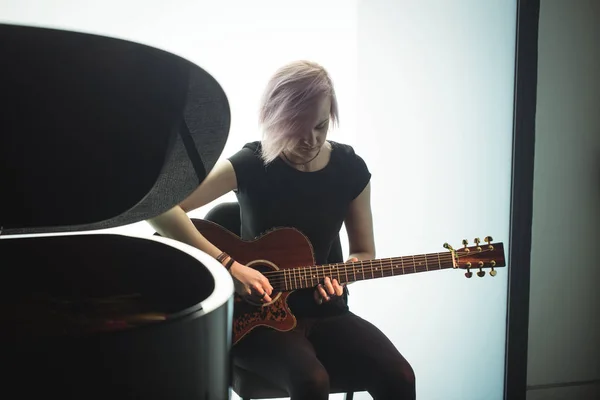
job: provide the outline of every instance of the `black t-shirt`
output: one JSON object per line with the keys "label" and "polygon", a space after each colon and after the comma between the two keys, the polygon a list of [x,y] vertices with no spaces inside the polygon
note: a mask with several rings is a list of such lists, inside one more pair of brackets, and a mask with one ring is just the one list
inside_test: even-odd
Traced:
{"label": "black t-shirt", "polygon": [[[241,209],[241,237],[245,240],[252,240],[274,228],[281,227],[293,227],[304,233],[312,244],[316,263],[321,264],[327,263],[331,245],[338,236],[347,213],[349,204],[360,194],[369,182],[371,175],[363,159],[355,153],[352,146],[330,141],[332,148],[330,160],[324,169],[313,172],[302,172],[290,166],[279,158],[265,166],[260,156],[261,148],[260,142],[247,143],[241,150],[229,158],[236,173],[237,185],[236,195]],[[295,291],[288,299],[288,303],[296,316],[315,316],[335,314],[348,309],[344,301],[338,297],[320,306],[315,303],[312,295],[314,288]]]}

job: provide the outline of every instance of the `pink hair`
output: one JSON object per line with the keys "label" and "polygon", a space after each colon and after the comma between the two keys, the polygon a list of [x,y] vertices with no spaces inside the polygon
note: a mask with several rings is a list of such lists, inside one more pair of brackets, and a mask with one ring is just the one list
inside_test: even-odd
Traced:
{"label": "pink hair", "polygon": [[263,96],[260,109],[259,118],[263,133],[261,157],[266,165],[276,159],[282,151],[295,145],[301,139],[295,136],[299,129],[304,128],[305,123],[302,119],[304,113],[311,110],[315,103],[324,96],[329,96],[331,101],[330,119],[336,125],[339,120],[337,101],[332,81],[328,73],[322,66],[310,61],[296,61],[282,67],[275,73],[268,83]]}

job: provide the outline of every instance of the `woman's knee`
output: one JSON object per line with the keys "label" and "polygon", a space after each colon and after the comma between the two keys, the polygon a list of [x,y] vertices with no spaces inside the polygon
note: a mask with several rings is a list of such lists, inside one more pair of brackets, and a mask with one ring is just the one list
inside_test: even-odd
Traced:
{"label": "woman's knee", "polygon": [[375,379],[375,385],[370,392],[376,400],[393,398],[400,400],[414,400],[416,395],[416,382],[415,373],[411,365],[405,361],[401,363],[396,363],[392,366],[387,365],[387,368],[383,368]]}
{"label": "woman's knee", "polygon": [[416,380],[414,371],[411,365],[407,363],[405,363],[399,367],[389,383],[391,386],[392,392],[396,393],[400,393],[403,395],[396,398],[406,400],[414,400],[416,396]]}
{"label": "woman's knee", "polygon": [[401,380],[407,384],[412,386],[414,387],[416,379],[414,370],[411,365],[407,362],[405,362],[400,368],[398,374]]}
{"label": "woman's knee", "polygon": [[321,367],[322,368],[315,368],[302,374],[299,374],[293,378],[291,392],[290,394],[292,399],[327,399],[330,391],[330,383],[329,376],[325,368]]}

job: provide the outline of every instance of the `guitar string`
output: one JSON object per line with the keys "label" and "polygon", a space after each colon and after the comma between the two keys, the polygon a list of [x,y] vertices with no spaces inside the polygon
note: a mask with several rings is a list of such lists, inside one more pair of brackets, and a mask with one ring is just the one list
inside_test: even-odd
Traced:
{"label": "guitar string", "polygon": [[[347,262],[307,266],[297,267],[290,269],[285,269],[285,271],[314,268],[326,268],[344,266],[352,267],[353,268],[357,265],[363,265],[367,264],[372,265],[376,264],[381,265],[384,263],[397,262],[402,264],[405,263],[428,262],[430,258],[437,260],[452,261],[452,253],[432,253],[430,254],[424,254],[412,256],[395,257],[372,260],[367,260],[352,262]],[[278,270],[276,271],[268,271],[263,273],[264,276],[281,274],[283,270]],[[463,257],[470,253],[457,251],[458,258]],[[474,254],[479,254],[491,251],[491,249],[481,249],[483,250]]]}
{"label": "guitar string", "polygon": [[[395,276],[394,271],[402,270],[402,274],[447,269],[452,268],[452,266],[441,267],[442,258],[445,262],[453,260],[451,255],[445,254],[440,256],[438,261],[437,254],[415,257],[415,264],[408,260],[406,265],[400,265],[399,258],[382,259],[372,262],[368,261],[333,264],[329,264],[321,266],[301,267],[275,271],[270,271],[263,273],[267,276],[274,276],[270,279],[271,285],[281,286],[285,284],[286,288],[289,281],[290,286],[299,286],[304,287],[303,283],[311,282],[307,287],[313,287],[312,282],[316,279],[327,276],[335,278],[337,276],[341,282],[342,276],[347,279],[349,270],[351,276],[362,275],[364,279],[355,279],[358,280],[364,280],[366,275],[371,275],[369,279],[384,277],[386,277],[385,273],[391,272],[393,274],[387,276]],[[428,263],[425,265],[415,265],[418,259],[421,263],[425,260],[432,261],[431,268]],[[484,266],[475,265],[470,269],[489,268]],[[316,274],[312,271],[314,267]]]}
{"label": "guitar string", "polygon": [[[384,277],[386,272],[392,272],[390,276],[394,276],[393,272],[402,269],[402,274],[409,273],[448,269],[452,266],[445,267],[437,265],[418,265],[414,264],[401,266],[400,263],[388,260],[384,262],[379,262],[365,266],[364,264],[357,269],[356,266],[340,264],[344,266],[333,269],[326,266],[314,267],[298,267],[291,269],[287,269],[276,271],[270,271],[267,275],[274,277],[269,279],[271,285],[287,285],[288,281],[293,286],[299,286],[297,283],[312,281],[326,276],[344,278],[347,276],[359,276],[372,275],[368,278],[374,279],[377,274],[377,278]],[[452,261],[451,257],[443,261]],[[316,276],[312,270],[315,268]],[[315,286],[311,284],[306,287],[310,287]],[[337,264],[331,264],[332,266]]]}
{"label": "guitar string", "polygon": [[[290,276],[287,278],[280,278],[269,281],[274,288],[279,288],[279,290],[291,290],[309,288],[316,286],[315,279],[318,284],[321,277],[316,277],[312,276],[306,277],[296,275],[298,276]],[[356,276],[356,279],[349,279],[345,281],[345,276],[340,278],[340,283],[346,283],[353,282],[369,279],[375,279],[379,278],[404,275],[417,272],[417,273],[427,271],[423,266],[420,271],[418,267],[416,271],[411,270],[400,273],[385,274],[385,272],[389,272],[393,270],[383,270],[379,271],[375,274],[371,274],[368,270],[364,272],[365,276],[366,279],[363,279],[361,271],[361,276]],[[435,271],[439,271],[443,269],[436,268]],[[332,279],[336,279],[335,274]],[[433,269],[429,270],[433,272]]]}
{"label": "guitar string", "polygon": [[[268,271],[263,273],[265,276],[282,274],[285,271],[299,270],[333,268],[337,269],[362,267],[381,266],[387,266],[391,264],[414,264],[432,261],[432,263],[438,263],[438,259],[437,255],[430,255],[426,256],[415,256],[413,262],[413,257],[405,258],[383,258],[375,260],[368,260],[352,262],[339,263],[335,263],[320,265],[304,266],[272,271]],[[444,254],[439,257],[439,262],[444,261],[451,261],[453,256]]]}

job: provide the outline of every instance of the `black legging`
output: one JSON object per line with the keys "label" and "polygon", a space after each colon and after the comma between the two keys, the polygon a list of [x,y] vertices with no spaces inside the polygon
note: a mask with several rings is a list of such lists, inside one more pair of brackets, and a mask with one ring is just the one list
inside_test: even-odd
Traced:
{"label": "black legging", "polygon": [[238,366],[262,376],[276,385],[287,390],[292,400],[328,400],[330,381],[337,385],[350,385],[354,387],[366,389],[376,400],[415,400],[415,376],[411,366],[382,332],[372,324],[350,312],[338,316],[313,319],[306,318],[298,319],[298,326],[291,332],[281,332],[268,328],[256,328],[232,348],[233,361]]}

